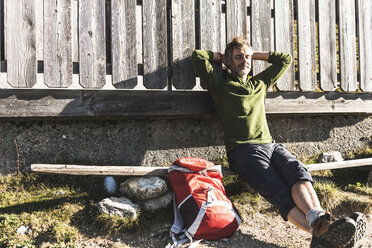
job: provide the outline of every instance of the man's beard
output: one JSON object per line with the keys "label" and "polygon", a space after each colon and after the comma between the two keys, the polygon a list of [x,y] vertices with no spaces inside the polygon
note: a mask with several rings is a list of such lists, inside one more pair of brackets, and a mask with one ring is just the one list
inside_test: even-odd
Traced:
{"label": "man's beard", "polygon": [[238,71],[238,75],[241,77],[248,75],[250,70],[250,67],[249,67],[242,69]]}

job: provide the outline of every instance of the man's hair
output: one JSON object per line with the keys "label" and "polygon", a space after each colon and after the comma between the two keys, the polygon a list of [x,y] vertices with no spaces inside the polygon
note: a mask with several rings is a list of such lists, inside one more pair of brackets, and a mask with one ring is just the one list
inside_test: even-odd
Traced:
{"label": "man's hair", "polygon": [[244,46],[245,45],[251,48],[249,41],[239,36],[236,36],[232,38],[231,42],[227,44],[225,51],[225,55],[231,58],[232,54],[233,54],[233,50],[236,48],[240,48]]}

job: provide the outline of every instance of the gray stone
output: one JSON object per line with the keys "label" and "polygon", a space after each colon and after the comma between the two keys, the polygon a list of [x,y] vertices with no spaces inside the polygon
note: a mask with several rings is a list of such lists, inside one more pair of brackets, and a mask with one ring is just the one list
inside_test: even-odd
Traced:
{"label": "gray stone", "polygon": [[172,192],[169,192],[169,191],[164,194],[156,198],[144,201],[143,204],[143,209],[148,212],[154,213],[159,210],[162,209],[163,209],[170,205],[172,201]]}
{"label": "gray stone", "polygon": [[105,213],[111,216],[117,216],[122,218],[126,217],[132,219],[136,219],[140,210],[139,205],[135,204],[129,199],[125,197],[109,197],[111,198],[106,198],[104,199],[100,202],[96,204],[96,205],[98,209],[101,213]]}
{"label": "gray stone", "polygon": [[325,152],[321,153],[319,157],[319,161],[323,163],[335,162],[339,162],[343,161],[343,158],[340,152],[336,151],[328,151],[330,152]]}
{"label": "gray stone", "polygon": [[167,191],[167,186],[165,181],[159,177],[133,177],[121,183],[119,191],[124,195],[135,201],[141,201],[155,198],[163,194]]}
{"label": "gray stone", "polygon": [[30,233],[31,231],[29,226],[27,226],[21,225],[16,231],[16,233],[22,235],[26,235]]}

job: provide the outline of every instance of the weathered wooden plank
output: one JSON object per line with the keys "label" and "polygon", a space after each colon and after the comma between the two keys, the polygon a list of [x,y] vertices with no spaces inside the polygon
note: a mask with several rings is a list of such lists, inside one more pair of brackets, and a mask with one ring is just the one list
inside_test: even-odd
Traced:
{"label": "weathered wooden plank", "polygon": [[71,0],[60,0],[58,1],[46,1],[44,4],[44,75],[44,82],[47,86],[59,88],[62,87],[68,87],[72,82],[72,59],[71,26]]}
{"label": "weathered wooden plank", "polygon": [[[262,51],[268,51],[272,50],[271,45],[271,5],[270,7],[271,0],[251,0],[251,20],[252,30],[251,28],[252,36],[252,46],[255,50]],[[265,62],[261,61],[253,61],[252,65],[253,71],[253,75],[261,72],[269,65]]]}
{"label": "weathered wooden plank", "polygon": [[222,51],[221,40],[221,35],[222,31],[221,22],[222,8],[220,0],[212,0],[210,1],[200,1],[200,11],[199,9],[200,15],[200,48],[202,49],[221,52]]}
{"label": "weathered wooden plank", "polygon": [[[57,174],[78,175],[111,176],[167,176],[169,167],[158,167],[154,166],[150,167],[134,166],[114,166],[82,165],[51,164],[31,164],[31,171],[35,173],[46,174]],[[225,176],[232,175],[236,174],[226,167],[222,167],[222,171]]]}
{"label": "weathered wooden plank", "polygon": [[136,0],[126,1],[118,0],[114,0],[111,2],[112,14],[112,25],[111,34],[112,40],[111,44],[112,50],[112,75],[113,85],[117,88],[128,88],[126,89],[134,88],[137,84],[138,69],[137,60],[137,42],[136,38],[137,34],[136,27]]}
{"label": "weathered wooden plank", "polygon": [[75,62],[79,62],[79,41],[78,32],[79,34],[78,28],[79,30],[78,22],[79,18],[78,15],[79,9],[78,4],[78,0],[71,0],[71,11],[72,39],[72,61]]}
{"label": "weathered wooden plank", "polygon": [[102,88],[106,83],[106,51],[105,28],[105,1],[99,0],[79,0],[79,60],[80,84],[86,88]]}
{"label": "weathered wooden plank", "polygon": [[37,61],[43,61],[44,59],[44,13],[43,15],[44,9],[44,0],[36,0],[35,5],[36,3],[37,8],[35,8],[35,22],[36,42],[36,55]]}
{"label": "weathered wooden plank", "polygon": [[36,46],[35,23],[35,0],[20,0],[18,1],[7,1],[6,20],[7,18],[7,40],[6,44],[7,56],[7,63],[8,83],[14,87],[24,87],[29,88],[36,84],[37,80],[36,75],[37,71],[36,62]]}
{"label": "weathered wooden plank", "polygon": [[302,0],[298,0],[297,4],[298,20],[298,45],[299,83],[300,89],[304,91],[311,91],[315,90],[316,86],[317,75],[316,68],[316,40],[315,17],[315,1]]}
{"label": "weathered wooden plank", "polygon": [[151,89],[162,89],[166,88],[167,84],[167,25],[166,10],[167,12],[166,0],[153,1],[151,0],[143,0],[143,45],[144,67],[144,72],[143,83],[146,88]]}
{"label": "weathered wooden plank", "polygon": [[[222,25],[222,8],[221,1],[217,0],[213,0],[209,1],[200,1],[200,7],[199,11],[200,15],[200,49],[209,50],[216,52],[220,52],[224,53],[224,47],[222,47],[222,44],[225,44],[225,37],[222,35],[224,31],[224,25]],[[222,76],[222,65],[214,63],[213,65],[214,69],[218,71]]]}
{"label": "weathered wooden plank", "polygon": [[354,0],[339,0],[339,26],[340,48],[340,64],[341,84],[341,88],[345,91],[355,91],[357,88],[357,71],[356,48],[356,34],[355,11],[355,4]]}
{"label": "weathered wooden plank", "polygon": [[246,0],[226,0],[226,33],[227,43],[231,41],[232,37],[237,36],[241,36],[245,38],[249,39],[248,35],[247,18],[247,5]]}
{"label": "weathered wooden plank", "polygon": [[[159,117],[212,116],[216,115],[213,103],[207,91],[171,91],[155,90],[151,91],[145,90],[84,90],[50,89],[37,90],[33,89],[1,89],[0,94],[0,118],[14,118],[65,117]],[[268,92],[266,103],[266,114],[271,115],[290,115],[351,114],[372,114],[372,95],[364,93],[342,94],[337,92],[323,93],[279,92]]]}
{"label": "weathered wooden plank", "polygon": [[172,70],[172,85],[177,89],[193,89],[196,83],[195,78],[196,76],[191,61],[191,55],[195,48],[195,10],[194,1],[174,0],[172,2],[172,39],[172,53],[173,57]]}
{"label": "weathered wooden plank", "polygon": [[372,165],[372,158],[364,158],[364,159],[344,160],[346,161],[336,162],[322,163],[314,164],[310,164],[306,166],[310,172],[311,171],[325,170],[334,169],[341,169],[355,167],[359,167],[368,166]]}
{"label": "weathered wooden plank", "polygon": [[31,171],[35,173],[46,174],[56,174],[75,175],[79,175],[110,176],[108,175],[115,176],[166,176],[168,172],[168,167],[153,167],[131,166],[114,166],[82,165],[76,165],[54,164],[31,164]]}
{"label": "weathered wooden plank", "polygon": [[[169,167],[158,167],[154,166],[150,167],[134,166],[110,166],[88,165],[55,164],[31,164],[31,172],[42,174],[53,174],[76,175],[108,176],[167,176]],[[359,159],[336,162],[313,164],[306,165],[309,171],[315,171],[329,169],[339,169],[355,167],[360,167],[372,165],[372,158],[366,158],[364,159]],[[234,175],[236,174],[229,169],[230,168],[222,167],[222,172],[224,176]]]}
{"label": "weathered wooden plank", "polygon": [[337,86],[337,59],[336,42],[337,44],[336,35],[336,4],[334,0],[323,0],[318,2],[319,22],[319,62],[320,82],[320,86],[322,90],[327,91],[332,91],[336,90]]}
{"label": "weathered wooden plank", "polygon": [[359,19],[358,21],[359,27],[359,59],[360,81],[360,88],[364,91],[368,92],[372,92],[372,68],[371,70],[372,62],[372,58],[371,54],[372,48],[372,1],[358,0],[358,15]]}
{"label": "weathered wooden plank", "polygon": [[[275,0],[274,4],[275,18],[274,20],[275,24],[275,50],[286,52],[292,55],[292,58],[294,58],[294,13],[293,0]],[[295,90],[295,66],[293,62],[281,79],[278,81],[277,86],[279,90],[288,91]]]}

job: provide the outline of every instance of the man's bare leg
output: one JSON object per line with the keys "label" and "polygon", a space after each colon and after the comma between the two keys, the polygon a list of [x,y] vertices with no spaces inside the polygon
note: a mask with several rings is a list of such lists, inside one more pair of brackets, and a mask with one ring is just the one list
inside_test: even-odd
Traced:
{"label": "man's bare leg", "polygon": [[312,209],[321,207],[317,196],[311,182],[307,181],[301,181],[292,186],[292,197],[296,205],[289,213],[287,217],[290,222],[299,228],[307,232],[311,233],[311,228],[306,217],[307,213]]}
{"label": "man's bare leg", "polygon": [[315,208],[320,207],[320,203],[315,191],[311,182],[307,181],[300,181],[292,186],[292,197],[297,207],[306,215],[310,210]]}
{"label": "man's bare leg", "polygon": [[289,213],[287,217],[288,221],[290,222],[300,229],[309,233],[311,229],[306,219],[306,217],[304,213],[297,207],[294,207]]}

